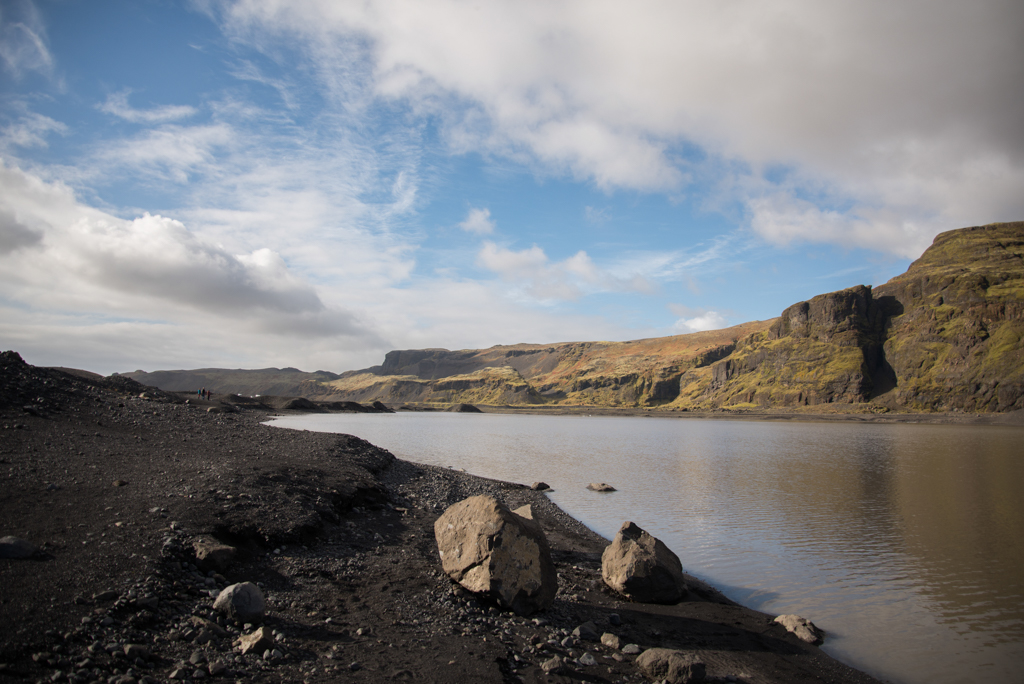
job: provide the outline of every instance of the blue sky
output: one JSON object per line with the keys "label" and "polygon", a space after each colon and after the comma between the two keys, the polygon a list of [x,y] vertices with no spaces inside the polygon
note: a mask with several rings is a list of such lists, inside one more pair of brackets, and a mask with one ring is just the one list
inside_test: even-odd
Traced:
{"label": "blue sky", "polygon": [[253,0],[226,2],[3,0],[0,13],[0,343],[35,364],[75,366],[100,372],[208,366],[345,370],[377,364],[390,349],[641,338],[691,332],[777,316],[789,304],[857,284],[877,285],[906,269],[940,231],[1024,216],[1024,20],[1016,2],[747,2],[521,2]]}

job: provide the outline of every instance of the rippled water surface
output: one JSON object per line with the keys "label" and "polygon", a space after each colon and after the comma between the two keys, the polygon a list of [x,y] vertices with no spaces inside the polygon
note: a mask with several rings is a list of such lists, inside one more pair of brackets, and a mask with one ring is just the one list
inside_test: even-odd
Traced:
{"label": "rippled water surface", "polygon": [[[980,426],[752,422],[613,417],[398,413],[293,416],[274,420],[277,426],[355,434],[408,460],[463,469],[478,475],[526,483],[542,479],[554,488],[551,498],[566,511],[610,539],[624,520],[632,520],[665,541],[680,557],[687,572],[706,579],[742,604],[773,614],[799,613],[829,632],[824,649],[841,660],[891,682],[936,682],[1019,681],[1024,663],[1024,429]],[[600,495],[584,488],[591,481],[607,481],[620,491]]]}

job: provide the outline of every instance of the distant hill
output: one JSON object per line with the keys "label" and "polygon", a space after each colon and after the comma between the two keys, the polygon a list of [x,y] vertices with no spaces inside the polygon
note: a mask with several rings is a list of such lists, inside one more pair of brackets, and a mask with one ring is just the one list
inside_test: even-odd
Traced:
{"label": "distant hill", "polygon": [[238,394],[243,396],[268,395],[291,397],[303,396],[309,383],[317,384],[334,380],[341,376],[326,371],[304,372],[294,368],[272,368],[252,370],[207,368],[192,370],[167,370],[147,372],[141,370],[119,374],[134,379],[143,384],[169,391],[196,391],[204,387],[209,390],[220,393]]}
{"label": "distant hill", "polygon": [[778,319],[751,322],[721,330],[625,342],[577,342],[499,346],[481,350],[404,350],[388,352],[381,366],[338,374],[321,371],[306,374],[295,369],[166,371],[125,374],[141,382],[168,390],[207,388],[220,392],[298,396],[321,400],[395,403],[517,405],[569,405],[603,407],[657,407],[692,410],[818,406],[828,404],[863,405],[864,409],[1003,411],[1024,409],[1024,221],[961,229],[940,234],[907,272],[874,289],[864,285],[826,294],[789,306]]}

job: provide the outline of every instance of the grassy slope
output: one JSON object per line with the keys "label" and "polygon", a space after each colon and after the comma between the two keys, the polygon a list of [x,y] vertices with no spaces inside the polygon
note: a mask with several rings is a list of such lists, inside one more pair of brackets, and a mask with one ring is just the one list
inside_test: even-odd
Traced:
{"label": "grassy slope", "polygon": [[410,350],[390,352],[381,367],[338,374],[271,369],[256,371],[203,370],[128,374],[139,381],[168,389],[193,389],[203,385],[216,391],[292,395],[318,399],[446,404],[452,403],[693,409],[820,406],[824,404],[862,405],[865,410],[885,409],[1001,411],[1024,408],[1024,222],[963,229],[940,234],[932,246],[902,275],[873,290],[863,286],[819,296],[788,308],[778,319],[752,322],[722,330],[625,342],[575,342],[543,345],[521,344],[478,350]]}

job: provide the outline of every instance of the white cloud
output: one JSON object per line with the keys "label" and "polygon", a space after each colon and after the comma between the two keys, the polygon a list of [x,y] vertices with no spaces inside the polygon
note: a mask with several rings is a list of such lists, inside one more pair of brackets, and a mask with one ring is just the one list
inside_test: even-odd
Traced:
{"label": "white cloud", "polygon": [[493,233],[495,229],[495,222],[491,219],[489,209],[485,208],[481,209],[473,208],[469,212],[465,220],[459,224],[460,228],[467,232],[479,235],[488,235]]}
{"label": "white cloud", "polygon": [[[379,97],[406,102],[416,112],[437,114],[454,149],[480,151],[533,161],[542,172],[568,173],[604,188],[681,191],[696,173],[734,173],[725,183],[740,203],[793,188],[774,188],[763,173],[780,164],[792,169],[794,181],[829,188],[830,202],[804,199],[826,215],[834,205],[850,207],[852,229],[796,230],[811,215],[795,202],[792,216],[778,216],[793,239],[825,239],[843,244],[871,244],[862,236],[881,231],[889,236],[873,248],[903,255],[916,250],[922,235],[959,226],[1019,218],[1024,212],[1024,127],[1024,95],[1020,88],[1024,50],[1019,31],[1024,12],[1018,2],[995,0],[973,2],[846,0],[831,3],[785,0],[768,5],[752,0],[724,3],[586,0],[468,5],[454,0],[384,0],[368,3],[247,1],[230,4],[222,18],[232,35],[254,43],[299,34],[328,89],[370,83]],[[707,154],[705,161],[683,160],[676,151],[694,142]]]}
{"label": "white cloud", "polygon": [[499,275],[503,281],[516,287],[530,298],[542,302],[552,302],[562,300],[576,300],[585,295],[597,292],[624,291],[643,292],[651,290],[645,278],[635,273],[624,277],[617,277],[607,270],[598,267],[583,250],[562,261],[551,263],[542,249],[536,245],[524,250],[516,251],[502,247],[491,241],[486,241],[476,257],[478,265]]}
{"label": "white cloud", "polygon": [[104,112],[134,123],[145,123],[149,124],[164,123],[190,117],[196,114],[196,108],[185,105],[168,105],[142,110],[131,107],[128,103],[128,98],[132,91],[126,89],[117,93],[110,94],[105,102],[97,108]]}
{"label": "white cloud", "polygon": [[720,329],[728,326],[728,321],[725,316],[716,311],[704,309],[694,309],[682,305],[670,304],[669,309],[676,315],[681,317],[671,326],[674,334],[685,334],[704,331]]}
{"label": "white cloud", "polygon": [[8,299],[40,311],[75,311],[87,315],[189,322],[214,320],[247,331],[294,337],[341,337],[376,340],[376,336],[349,312],[325,306],[314,288],[291,273],[282,257],[267,247],[236,255],[197,236],[176,220],[147,214],[130,222],[81,205],[66,187],[45,182],[16,168],[0,167],[0,224],[6,249],[0,251],[0,280],[5,281]]}
{"label": "white cloud", "polygon": [[835,211],[823,211],[813,204],[784,194],[750,200],[748,204],[752,214],[751,226],[756,233],[775,244],[785,245],[794,240],[828,243],[878,250],[913,259],[920,255],[931,243],[934,232],[927,227],[899,217],[895,212],[861,209],[865,216]]}

